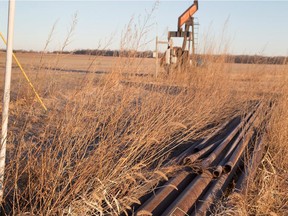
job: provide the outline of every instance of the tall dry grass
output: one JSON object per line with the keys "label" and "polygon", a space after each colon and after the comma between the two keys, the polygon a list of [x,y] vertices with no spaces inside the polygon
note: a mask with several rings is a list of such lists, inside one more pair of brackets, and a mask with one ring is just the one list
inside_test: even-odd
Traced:
{"label": "tall dry grass", "polygon": [[[42,65],[45,59],[41,56],[41,71],[35,72],[35,67],[28,72],[32,80],[37,83],[37,89],[43,97],[49,111],[45,113],[37,103],[33,94],[19,74],[15,73],[13,80],[7,151],[7,164],[5,178],[5,195],[1,213],[16,215],[28,214],[43,215],[117,215],[130,208],[131,204],[139,202],[139,198],[154,189],[158,182],[175,172],[180,168],[177,164],[166,164],[174,149],[180,145],[204,137],[224,121],[237,114],[241,114],[247,111],[247,102],[256,99],[271,99],[266,93],[279,92],[279,83],[283,78],[286,69],[282,71],[282,67],[272,74],[270,70],[258,66],[238,71],[239,67],[224,63],[225,56],[200,68],[190,68],[180,73],[163,74],[156,79],[152,77],[127,77],[123,76],[134,64],[136,71],[150,67],[132,55],[128,59],[120,56],[111,73],[105,75],[58,72],[49,67],[43,69]],[[284,99],[279,101],[278,106],[275,110],[270,124],[271,132],[269,136],[271,148],[259,171],[264,173],[263,178],[259,175],[254,191],[251,185],[251,198],[246,198],[244,203],[251,209],[251,215],[263,209],[260,204],[264,204],[272,193],[263,193],[273,181],[273,191],[277,191],[277,199],[275,194],[273,206],[278,202],[279,212],[285,210],[285,188],[281,186],[286,184],[285,162],[279,160],[288,154],[284,150],[287,130],[283,131],[287,122],[282,120],[286,113]],[[148,20],[136,35],[125,35],[136,50],[144,44],[141,33],[146,32]],[[127,79],[131,82],[142,83],[150,83],[168,86],[168,90],[160,91],[158,87],[143,88],[131,85],[123,85],[122,81]],[[173,94],[174,85],[186,89]],[[61,65],[63,58],[56,57],[57,66]],[[207,54],[207,62],[212,55]],[[89,60],[86,66],[92,65]],[[279,165],[276,169],[273,163]]]}
{"label": "tall dry grass", "polygon": [[229,94],[225,95],[222,90],[215,85],[210,92],[203,92],[194,87],[177,95],[173,95],[135,88],[121,85],[119,77],[112,74],[100,78],[96,75],[88,76],[89,82],[84,82],[81,90],[68,85],[65,78],[51,87],[46,75],[41,82],[41,77],[38,73],[37,81],[41,83],[42,88],[37,88],[45,98],[45,102],[49,108],[49,113],[44,113],[34,100],[34,95],[21,86],[12,86],[15,97],[11,104],[10,131],[8,142],[7,163],[5,181],[5,200],[3,207],[5,212],[11,214],[27,213],[51,215],[70,212],[74,214],[118,214],[150,190],[159,181],[178,168],[174,166],[165,166],[164,161],[176,146],[190,139],[196,139],[206,134],[201,129],[212,123],[218,123],[233,115],[234,103]]}
{"label": "tall dry grass", "polygon": [[[100,76],[93,74],[83,76],[84,82],[78,83],[80,75],[64,74],[53,72],[52,87],[46,75],[37,74],[38,88],[50,112],[45,113],[34,99],[32,92],[25,88],[25,82],[18,86],[13,84],[13,97],[11,106],[10,131],[8,142],[7,163],[5,181],[5,200],[2,210],[8,214],[22,214],[28,212],[34,214],[52,215],[65,213],[88,215],[94,214],[101,215],[118,214],[133,203],[137,203],[139,198],[148,192],[161,180],[177,170],[177,165],[165,165],[165,160],[177,146],[189,140],[194,140],[206,135],[210,130],[202,130],[209,125],[214,124],[210,131],[223,121],[235,114],[235,108],[240,102],[235,99],[230,91],[223,85],[228,83],[216,74],[221,72],[207,70],[205,77],[200,73],[195,73],[188,89],[174,95],[151,89],[146,90],[131,86],[121,85],[122,71],[117,71],[105,76]],[[177,80],[167,77],[163,83],[172,83]],[[137,78],[136,82],[143,82],[142,78]]]}
{"label": "tall dry grass", "polygon": [[[172,94],[170,90],[146,89],[122,84],[123,77],[119,69],[105,76],[52,72],[49,76],[54,76],[52,85],[45,74],[41,76],[31,72],[32,79],[37,76],[39,90],[49,108],[49,112],[43,112],[31,92],[20,77],[14,77],[12,96],[9,140],[5,181],[5,200],[2,210],[8,214],[19,214],[28,213],[49,215],[69,213],[73,214],[98,215],[118,214],[129,207],[133,203],[139,202],[139,198],[153,189],[160,180],[170,175],[179,168],[176,164],[165,165],[165,161],[177,146],[190,140],[195,140],[206,135],[231,116],[247,111],[244,103],[254,99],[271,100],[271,93],[278,93],[279,97],[276,108],[274,109],[268,132],[269,151],[259,170],[257,177],[242,200],[246,210],[250,215],[271,212],[285,212],[286,201],[285,193],[287,180],[285,158],[287,154],[286,146],[286,100],[287,92],[283,87],[286,70],[278,70],[278,74],[263,73],[262,66],[245,73],[237,67],[219,62],[215,64],[185,72],[183,77],[166,76],[155,81],[158,85],[172,85],[185,86],[185,91]],[[134,78],[130,82],[151,82],[150,78]],[[238,212],[230,206],[221,212]],[[215,127],[204,131],[211,124]]]}
{"label": "tall dry grass", "polygon": [[288,167],[287,159],[288,153],[287,148],[288,144],[287,140],[288,132],[288,114],[287,105],[288,90],[287,86],[288,72],[288,67],[284,65],[276,66],[264,65],[258,68],[261,70],[255,70],[255,65],[251,73],[255,73],[249,79],[247,75],[245,76],[254,87],[250,89],[263,99],[275,101],[275,105],[271,111],[271,116],[267,125],[266,132],[264,136],[264,143],[267,149],[256,171],[256,175],[248,179],[245,185],[246,189],[241,193],[236,192],[219,202],[216,209],[214,209],[214,215],[271,215],[287,215],[288,209],[288,201],[287,197],[288,187],[288,177],[287,173]]}
{"label": "tall dry grass", "polygon": [[[19,75],[14,78],[12,93],[11,114],[9,127],[10,131],[8,142],[7,163],[5,181],[5,195],[2,212],[9,214],[21,214],[26,213],[48,215],[68,214],[83,215],[102,215],[117,214],[129,208],[131,204],[139,202],[139,198],[153,189],[158,182],[178,169],[176,164],[165,165],[165,161],[177,146],[190,140],[195,140],[206,135],[224,121],[240,111],[234,109],[244,101],[236,99],[231,91],[227,86],[230,82],[229,73],[222,71],[223,67],[210,67],[193,71],[186,71],[180,76],[164,76],[152,81],[158,85],[179,85],[186,89],[179,92],[171,93],[171,88],[161,92],[156,88],[144,89],[136,87],[122,85],[123,75],[134,60],[140,66],[133,55],[125,59],[121,55],[118,61],[124,61],[125,67],[117,67],[109,74],[102,76],[95,74],[83,74],[61,73],[47,67],[35,73],[34,68],[29,74],[32,80],[37,83],[37,89],[43,97],[50,112],[44,113],[36,102],[33,94]],[[129,81],[138,82],[151,82],[151,78],[132,77]],[[133,39],[140,45],[141,33]],[[56,55],[57,65],[60,65],[62,58]]]}
{"label": "tall dry grass", "polygon": [[[245,102],[258,98],[265,99],[266,90],[278,92],[277,85],[272,85],[269,74],[257,81],[254,71],[250,73],[236,72],[231,65],[219,62],[216,64],[186,72],[185,80],[181,75],[178,79],[172,76],[157,79],[154,83],[165,85],[169,84],[185,86],[185,91],[172,94],[168,90],[159,92],[157,88],[145,89],[133,86],[122,85],[123,77],[119,69],[105,76],[50,72],[54,77],[52,86],[45,75],[41,76],[37,73],[38,88],[50,111],[46,113],[42,111],[31,92],[25,87],[25,83],[13,86],[13,94],[11,107],[10,130],[5,181],[5,200],[3,207],[6,213],[13,214],[29,213],[49,215],[69,213],[73,214],[98,215],[118,214],[132,204],[139,202],[139,198],[153,189],[158,181],[170,175],[179,168],[176,164],[165,165],[165,161],[177,146],[190,140],[195,140],[206,135],[227,119],[236,114],[246,112]],[[133,82],[150,82],[150,78],[135,78]],[[271,127],[277,123],[282,129],[281,120],[275,117]],[[285,111],[283,104],[278,116]],[[215,125],[207,131],[207,125]],[[249,205],[254,203],[250,198]],[[57,83],[53,82],[57,76]],[[241,86],[245,86],[245,92]]]}

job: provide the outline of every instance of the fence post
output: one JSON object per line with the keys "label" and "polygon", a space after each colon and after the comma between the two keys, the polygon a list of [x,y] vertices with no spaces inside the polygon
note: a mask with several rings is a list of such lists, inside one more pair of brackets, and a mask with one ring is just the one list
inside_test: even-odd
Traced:
{"label": "fence post", "polygon": [[155,55],[156,61],[155,65],[156,63],[156,70],[155,77],[157,78],[159,70],[159,66],[158,51],[158,36],[156,36],[156,48],[155,53],[156,57]]}
{"label": "fence post", "polygon": [[4,201],[3,200],[3,193],[4,173],[5,169],[6,149],[7,136],[8,122],[8,116],[10,97],[11,72],[12,68],[12,60],[13,46],[14,24],[15,4],[15,0],[9,0],[9,5],[8,26],[8,32],[7,39],[8,37],[6,52],[6,70],[5,74],[4,93],[3,97],[2,118],[2,127],[1,140],[0,161],[0,202]]}

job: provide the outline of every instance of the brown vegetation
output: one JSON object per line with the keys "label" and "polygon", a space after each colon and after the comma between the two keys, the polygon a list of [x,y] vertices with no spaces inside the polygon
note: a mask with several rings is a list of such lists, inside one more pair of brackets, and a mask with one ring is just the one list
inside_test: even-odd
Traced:
{"label": "brown vegetation", "polygon": [[[248,181],[246,187],[247,188],[242,194],[234,193],[230,196],[226,198],[217,206],[217,210],[215,211],[215,215],[287,215],[288,209],[288,201],[287,197],[288,187],[288,172],[287,174],[288,166],[287,157],[288,153],[287,149],[288,143],[287,139],[288,137],[288,116],[287,103],[288,91],[286,83],[288,78],[287,73],[288,72],[287,67],[282,70],[277,70],[270,82],[274,82],[274,88],[278,95],[276,107],[272,110],[272,114],[267,131],[265,142],[268,148],[257,170],[256,176]],[[277,78],[281,78],[278,81]]]}
{"label": "brown vegetation", "polygon": [[[154,78],[155,66],[154,59],[136,58],[134,51],[131,56],[108,57],[82,56],[65,54],[65,49],[69,42],[74,29],[72,25],[60,53],[54,54],[20,53],[19,58],[47,107],[49,112],[44,111],[38,103],[29,87],[15,65],[13,73],[5,181],[4,199],[2,213],[20,215],[28,213],[39,215],[58,215],[62,214],[81,215],[116,215],[130,208],[133,203],[139,202],[139,198],[153,189],[161,179],[165,179],[180,168],[177,164],[166,164],[167,160],[178,146],[205,136],[236,114],[243,114],[247,112],[247,102],[256,99],[269,100],[277,97],[277,104],[273,111],[266,138],[269,148],[259,168],[255,180],[251,182],[245,195],[238,195],[236,200],[232,198],[227,202],[221,202],[215,214],[280,214],[284,215],[287,210],[287,154],[287,129],[288,125],[287,114],[287,88],[288,68],[284,65],[272,65],[238,64],[226,63],[227,56],[204,55],[204,65],[183,70],[172,71],[168,77],[162,68],[159,77]],[[139,30],[127,27],[127,32],[137,32],[133,35],[126,35],[121,52],[128,46],[131,51],[145,47],[145,36],[147,19]],[[124,85],[123,81],[127,82],[155,84],[147,88],[142,85]],[[169,94],[175,86],[185,90]],[[157,85],[169,87],[160,91]],[[241,200],[241,207],[233,205]],[[0,66],[4,68],[4,62],[0,62]],[[107,73],[95,73],[103,70]]]}
{"label": "brown vegetation", "polygon": [[[236,66],[232,64],[226,64],[222,61],[179,73],[174,71],[168,78],[163,71],[159,78],[147,77],[123,76],[126,67],[115,67],[106,75],[86,73],[70,73],[58,72],[49,67],[49,58],[45,67],[38,71],[36,65],[30,69],[29,74],[43,98],[49,110],[47,114],[43,111],[25,81],[18,72],[14,73],[10,116],[7,162],[5,181],[5,200],[3,207],[6,213],[18,214],[27,213],[51,215],[67,213],[92,215],[90,214],[118,214],[155,187],[158,181],[165,178],[178,169],[177,164],[166,165],[165,161],[177,146],[206,135],[224,121],[237,113],[246,112],[245,102],[255,98],[268,99],[277,95],[279,99],[275,108],[268,132],[267,141],[269,149],[259,169],[256,180],[252,182],[245,196],[240,195],[246,213],[251,215],[272,213],[283,214],[287,209],[287,164],[285,160],[287,154],[287,117],[286,104],[287,89],[284,89],[287,78],[287,66],[262,66],[248,65]],[[122,80],[141,83],[152,83],[186,87],[185,90],[172,95],[166,92],[123,85]],[[69,61],[70,55],[62,58],[59,64]],[[115,58],[111,63],[115,61],[129,61],[124,58]],[[222,212],[231,211],[231,205],[223,205],[227,207]],[[212,123],[213,127],[208,130],[202,130]],[[86,65],[91,64],[88,59]],[[146,66],[152,65],[146,62]]]}

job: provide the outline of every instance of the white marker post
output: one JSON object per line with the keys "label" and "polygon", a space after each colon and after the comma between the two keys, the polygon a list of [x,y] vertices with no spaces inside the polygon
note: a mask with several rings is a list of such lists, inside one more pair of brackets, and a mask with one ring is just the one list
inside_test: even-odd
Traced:
{"label": "white marker post", "polygon": [[[158,36],[156,36],[156,45],[155,54],[156,62],[155,60],[156,70],[156,71],[155,75],[156,79],[159,73],[159,44],[167,44],[168,46],[172,46],[172,42],[171,38],[169,41],[160,41],[158,38]],[[167,64],[170,64],[170,49],[167,49],[165,53],[165,61],[166,59],[165,63]]]}
{"label": "white marker post", "polygon": [[9,0],[8,31],[7,39],[6,58],[6,70],[5,74],[4,93],[3,97],[2,118],[2,126],[1,141],[0,162],[0,202],[4,201],[3,200],[3,191],[4,173],[5,169],[6,149],[7,134],[8,122],[8,116],[10,97],[11,72],[12,68],[12,57],[13,47],[14,25],[15,4],[15,0]]}
{"label": "white marker post", "polygon": [[155,53],[156,63],[155,61],[156,67],[155,76],[157,79],[158,73],[158,69],[159,63],[158,56],[159,58],[158,53],[158,36],[156,36],[156,48]]}

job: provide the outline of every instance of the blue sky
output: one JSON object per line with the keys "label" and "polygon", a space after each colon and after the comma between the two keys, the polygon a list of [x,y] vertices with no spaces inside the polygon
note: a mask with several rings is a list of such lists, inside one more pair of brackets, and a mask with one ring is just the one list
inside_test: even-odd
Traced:
{"label": "blue sky", "polygon": [[[60,48],[66,35],[72,20],[72,15],[77,11],[78,19],[78,23],[72,39],[72,43],[65,50],[71,50],[85,48],[94,49],[98,47],[100,41],[103,47],[111,37],[113,41],[108,48],[113,49],[119,49],[121,34],[131,18],[134,17],[134,20],[137,24],[139,20],[143,22],[145,16],[152,8],[156,1],[71,1],[67,0],[63,1],[32,1],[16,0],[15,34],[14,43],[15,49],[38,50],[42,50],[49,33],[54,23],[58,20],[49,50],[56,50]],[[200,50],[206,45],[211,43],[217,48],[228,44],[228,52],[238,54],[288,55],[288,1],[203,1],[199,0],[199,10],[195,16],[198,18],[200,24],[199,29],[199,42],[198,49]],[[192,1],[161,1],[154,12],[149,22],[150,30],[147,34],[146,41],[153,41],[144,48],[154,50],[155,43],[153,40],[157,33],[163,40],[166,39],[167,30],[177,30],[177,18],[182,12],[192,4]],[[2,0],[0,3],[0,31],[6,35],[8,2]],[[4,48],[3,43],[0,48]]]}

